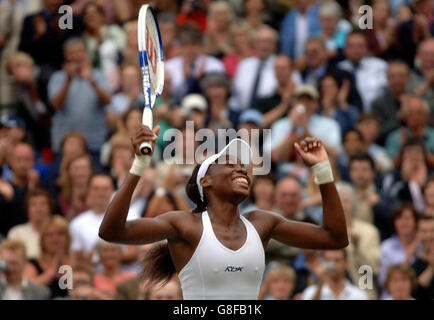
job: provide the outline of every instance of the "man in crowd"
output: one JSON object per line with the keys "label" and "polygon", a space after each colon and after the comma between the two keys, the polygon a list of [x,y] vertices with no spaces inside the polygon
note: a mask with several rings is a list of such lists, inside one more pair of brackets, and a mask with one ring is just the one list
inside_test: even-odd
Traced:
{"label": "man in crowd", "polygon": [[87,199],[88,211],[84,212],[72,220],[70,224],[70,231],[73,241],[71,245],[71,249],[79,259],[84,259],[96,263],[98,260],[95,254],[95,247],[99,240],[98,231],[111,198],[115,190],[113,181],[111,177],[106,175],[98,174],[92,177],[89,183],[89,187]]}
{"label": "man in crowd", "polygon": [[24,223],[28,220],[24,204],[26,195],[29,192],[36,189],[39,185],[39,173],[33,169],[34,165],[34,152],[31,146],[26,143],[18,143],[12,150],[12,152],[9,158],[9,166],[12,171],[13,177],[10,182],[3,182],[4,186],[3,187],[8,189],[13,188],[12,197],[0,197],[0,212],[2,213],[0,216],[0,235],[6,236],[9,230],[16,225]]}
{"label": "man in crowd", "polygon": [[0,300],[48,300],[50,296],[50,290],[46,287],[28,282],[23,276],[24,267],[27,261],[24,244],[19,241],[11,240],[4,240],[0,245],[0,261],[7,263],[0,271]]}
{"label": "man in crowd", "polygon": [[180,47],[180,55],[167,61],[165,65],[165,70],[171,75],[171,93],[179,100],[187,94],[192,93],[201,93],[200,81],[205,74],[214,72],[219,73],[225,73],[225,69],[223,63],[219,60],[213,57],[202,54],[203,35],[201,31],[193,26],[189,26],[187,25],[182,28],[179,35]]}
{"label": "man in crowd", "polygon": [[257,56],[244,59],[239,64],[233,81],[232,96],[229,102],[230,109],[235,112],[240,112],[248,108],[258,108],[260,98],[271,97],[274,93],[278,85],[276,78],[274,66],[276,57],[275,54],[277,47],[278,35],[276,31],[269,26],[263,25],[256,30],[254,42]]}
{"label": "man in crowd", "polygon": [[339,69],[344,70],[351,73],[359,94],[361,98],[364,112],[370,112],[372,101],[380,94],[387,83],[386,73],[387,71],[387,63],[381,59],[369,55],[368,45],[366,37],[364,33],[360,31],[353,31],[348,35],[344,52],[346,59],[337,65]]}
{"label": "man in crowd", "polygon": [[400,127],[400,124],[398,116],[398,112],[401,106],[403,94],[405,94],[407,85],[410,78],[410,69],[406,63],[402,61],[394,61],[389,63],[387,73],[387,78],[388,84],[383,93],[373,100],[372,105],[372,112],[378,116],[381,124],[378,140],[383,145],[387,136],[387,135]]}
{"label": "man in crowd", "polygon": [[346,252],[343,248],[339,250],[328,250],[323,253],[323,264],[318,269],[316,273],[318,276],[318,280],[317,284],[308,287],[302,292],[303,300],[367,300],[368,296],[365,292],[349,282],[346,278],[346,274],[348,265]]}
{"label": "man in crowd", "polygon": [[53,119],[51,131],[52,148],[56,153],[60,152],[60,147],[62,139],[68,132],[76,130],[81,132],[86,138],[90,151],[94,157],[98,157],[100,148],[106,139],[108,131],[105,116],[105,106],[110,103],[111,99],[110,88],[105,78],[100,70],[93,69],[88,57],[88,53],[84,42],[79,38],[72,38],[67,41],[64,46],[65,62],[63,70],[55,72],[50,79],[48,87],[48,95],[52,106],[56,111]]}

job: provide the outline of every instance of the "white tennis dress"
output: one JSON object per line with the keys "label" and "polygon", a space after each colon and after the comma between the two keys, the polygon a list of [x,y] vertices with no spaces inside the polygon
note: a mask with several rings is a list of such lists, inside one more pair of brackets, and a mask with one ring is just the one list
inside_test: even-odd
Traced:
{"label": "white tennis dress", "polygon": [[265,266],[265,256],[262,242],[255,228],[245,217],[241,216],[240,217],[246,227],[247,235],[245,243],[237,250],[232,250],[226,247],[218,240],[213,231],[211,221],[206,210],[202,215],[203,232],[198,245],[190,260],[178,274],[181,284],[184,300],[257,300]]}

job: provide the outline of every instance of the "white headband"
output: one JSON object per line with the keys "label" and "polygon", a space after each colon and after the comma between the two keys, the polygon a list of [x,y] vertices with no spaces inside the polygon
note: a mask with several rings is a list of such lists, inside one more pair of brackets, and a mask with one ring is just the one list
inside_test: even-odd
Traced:
{"label": "white headband", "polygon": [[[204,201],[203,188],[200,183],[200,179],[206,175],[207,171],[211,164],[212,164],[223,155],[225,154],[233,156],[239,159],[246,168],[250,163],[252,156],[252,151],[250,147],[246,142],[241,139],[237,138],[232,140],[218,153],[210,156],[202,162],[199,168],[196,181],[200,195],[202,201]],[[219,163],[227,163],[225,158],[219,161]]]}

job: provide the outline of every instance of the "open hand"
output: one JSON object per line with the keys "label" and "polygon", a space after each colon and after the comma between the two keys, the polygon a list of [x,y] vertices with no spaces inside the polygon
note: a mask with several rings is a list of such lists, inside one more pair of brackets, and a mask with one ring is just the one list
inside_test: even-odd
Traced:
{"label": "open hand", "polygon": [[300,156],[307,165],[312,166],[320,162],[328,160],[328,156],[324,146],[322,142],[318,139],[314,137],[307,137],[302,140],[294,143],[294,146]]}

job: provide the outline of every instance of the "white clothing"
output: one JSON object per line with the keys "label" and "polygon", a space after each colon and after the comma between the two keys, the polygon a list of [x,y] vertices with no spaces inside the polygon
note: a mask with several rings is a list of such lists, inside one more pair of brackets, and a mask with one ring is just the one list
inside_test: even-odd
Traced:
{"label": "white clothing", "polygon": [[211,222],[207,211],[202,213],[202,219],[203,229],[201,238],[197,247],[190,260],[179,273],[184,300],[248,300],[257,299],[261,284],[265,267],[265,256],[262,242],[254,226],[244,217],[240,215],[246,229],[246,242],[237,250],[232,250],[224,246],[217,238],[213,230]]}

